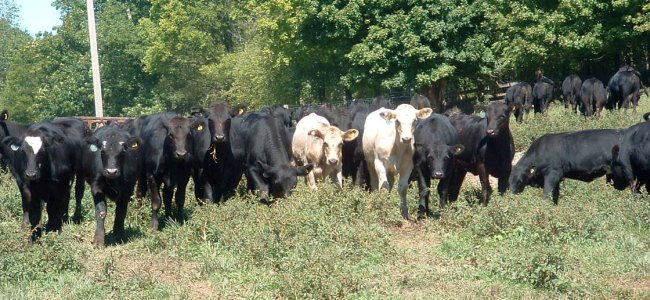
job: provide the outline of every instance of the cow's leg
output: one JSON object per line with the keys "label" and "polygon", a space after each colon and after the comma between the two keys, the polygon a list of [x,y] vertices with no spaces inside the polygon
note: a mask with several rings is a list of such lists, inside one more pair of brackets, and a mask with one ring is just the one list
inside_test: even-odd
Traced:
{"label": "cow's leg", "polygon": [[503,173],[505,174],[500,174],[500,176],[498,179],[498,191],[500,195],[504,195],[507,190],[509,186],[509,182],[508,182],[510,175],[511,171],[510,170],[506,170],[508,171]]}
{"label": "cow's leg", "polygon": [[454,202],[458,199],[461,187],[467,172],[463,169],[457,168],[458,169],[454,169],[452,173],[449,177],[449,200],[450,202]]}
{"label": "cow's leg", "polygon": [[151,196],[152,215],[151,226],[153,230],[158,230],[159,226],[158,215],[162,204],[160,192],[159,188],[159,184],[153,175],[148,175],[148,181],[147,183],[149,187]]}
{"label": "cow's leg", "polygon": [[[424,170],[420,167],[416,167],[418,175],[418,186],[420,201],[418,208],[418,219],[424,218],[429,211],[429,200],[431,179],[429,174],[426,174],[428,170]],[[441,198],[441,207],[443,206]]]}
{"label": "cow's leg", "polygon": [[23,210],[23,222],[21,227],[24,230],[30,227],[30,219],[29,214],[32,198],[32,194],[30,190],[26,187],[19,185],[19,189],[21,193],[22,206]]}
{"label": "cow's leg", "polygon": [[83,178],[83,174],[80,172],[78,172],[75,179],[75,211],[73,217],[73,222],[80,223],[83,217],[82,214],[82,201],[84,193],[85,185]]}
{"label": "cow's leg", "polygon": [[186,189],[189,179],[189,174],[183,178],[181,178],[178,184],[176,189],[175,198],[177,209],[176,220],[181,224],[185,223],[184,222],[184,209]]}
{"label": "cow's leg", "polygon": [[376,188],[379,189],[385,188],[388,191],[390,191],[390,188],[387,177],[387,171],[383,162],[379,159],[375,159],[374,162],[374,167],[376,174],[377,181]]}
{"label": "cow's leg", "polygon": [[315,176],[315,172],[313,169],[307,174],[306,179],[306,181],[308,185],[311,189],[317,189]]}
{"label": "cow's leg", "polygon": [[374,161],[370,162],[367,162],[368,172],[369,177],[370,181],[370,187],[371,191],[377,191],[379,188],[379,181],[375,167]]}
{"label": "cow's leg", "polygon": [[163,184],[163,192],[162,196],[164,208],[165,210],[166,218],[172,218],[173,214],[172,213],[173,204],[172,202],[174,193],[174,189],[176,186],[176,180],[166,179]]}
{"label": "cow's leg", "polygon": [[559,204],[558,203],[559,197],[559,184],[561,180],[562,176],[558,171],[551,171],[544,176],[544,191],[543,191],[545,198],[552,194],[552,199],[555,205]]}
{"label": "cow's leg", "polygon": [[483,206],[487,206],[489,202],[492,193],[492,189],[490,185],[489,179],[489,175],[487,171],[484,163],[477,163],[477,170],[482,190],[482,196],[481,201],[483,205]]}
{"label": "cow's leg", "polygon": [[95,208],[95,212],[96,228],[94,238],[94,242],[95,246],[99,247],[103,247],[105,244],[105,219],[107,215],[107,208],[105,196],[102,191],[100,187],[94,182],[91,186],[91,191],[93,195],[93,199]]}
{"label": "cow's leg", "polygon": [[42,201],[41,197],[37,196],[32,198],[32,200],[29,204],[29,218],[31,233],[30,242],[32,243],[36,241],[41,235],[41,229],[39,226],[41,220],[42,210]]}
{"label": "cow's leg", "polygon": [[[51,194],[47,196],[49,200],[47,204],[48,221],[46,227],[47,231],[55,231],[60,233],[62,229],[62,225],[66,218],[68,210],[68,206],[70,198],[70,183],[68,182],[55,189],[54,191],[50,191]],[[58,202],[57,200],[61,199],[64,201]]]}
{"label": "cow's leg", "polygon": [[407,160],[404,164],[400,169],[398,185],[398,191],[400,198],[401,203],[400,206],[402,215],[404,219],[409,220],[409,214],[407,202],[407,193],[409,182],[410,175],[412,171],[413,167],[412,162],[411,163]]}
{"label": "cow's leg", "polygon": [[127,214],[128,204],[130,200],[130,195],[122,195],[116,199],[115,219],[113,229],[113,233],[115,237],[115,240],[120,242],[124,240],[125,226],[125,219]]}
{"label": "cow's leg", "polygon": [[449,178],[446,177],[441,179],[440,178],[437,188],[440,204],[440,208],[442,209],[446,206],[449,195],[449,182],[450,184]]}
{"label": "cow's leg", "polygon": [[342,167],[340,166],[335,170],[331,171],[329,175],[334,185],[340,190],[342,189],[342,181],[343,177],[342,172]]}

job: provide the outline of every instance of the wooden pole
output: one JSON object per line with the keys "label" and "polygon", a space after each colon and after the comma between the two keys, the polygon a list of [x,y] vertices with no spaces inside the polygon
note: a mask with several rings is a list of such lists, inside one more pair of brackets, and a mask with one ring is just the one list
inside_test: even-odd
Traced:
{"label": "wooden pole", "polygon": [[93,85],[94,93],[95,115],[97,117],[103,117],[103,104],[101,88],[101,81],[99,63],[97,43],[94,8],[93,0],[87,0],[87,9],[88,23],[89,37],[91,56],[92,69]]}

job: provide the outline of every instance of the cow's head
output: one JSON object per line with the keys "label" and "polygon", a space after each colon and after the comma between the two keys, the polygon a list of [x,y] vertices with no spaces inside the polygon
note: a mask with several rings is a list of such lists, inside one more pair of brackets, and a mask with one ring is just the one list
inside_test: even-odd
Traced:
{"label": "cow's head", "polygon": [[176,116],[164,123],[167,130],[167,136],[165,140],[165,147],[167,148],[166,152],[171,154],[173,158],[180,160],[186,160],[189,158],[192,147],[192,138],[190,133],[191,123],[190,119],[178,116]]}
{"label": "cow's head", "polygon": [[488,105],[486,110],[487,122],[486,134],[490,137],[494,137],[499,135],[503,132],[509,131],[509,121],[511,112],[516,106],[509,106],[503,103],[493,102]]}
{"label": "cow's head", "polygon": [[417,140],[415,145],[416,151],[416,157],[418,157],[418,163],[426,163],[427,166],[430,172],[430,177],[437,179],[443,179],[448,173],[448,169],[455,156],[457,156],[463,153],[465,148],[462,144],[450,145],[442,143],[435,143],[427,144],[421,143]]}
{"label": "cow's head", "polygon": [[216,143],[227,142],[230,129],[231,119],[233,117],[243,115],[246,111],[246,107],[242,105],[239,105],[231,109],[227,103],[222,101],[218,101],[210,106],[208,114],[209,128],[212,135],[212,142],[218,142]]}
{"label": "cow's head", "polygon": [[86,143],[87,151],[98,156],[101,161],[101,172],[104,177],[110,179],[115,179],[122,175],[125,160],[127,156],[135,155],[135,151],[139,150],[142,144],[142,140],[138,137],[133,137],[125,131],[116,126],[105,126],[96,130],[93,136],[86,139]]}
{"label": "cow's head", "polygon": [[3,139],[3,146],[13,152],[12,158],[16,171],[23,174],[19,174],[29,181],[33,181],[38,180],[45,176],[53,175],[55,169],[52,164],[57,163],[57,159],[51,155],[53,155],[51,148],[55,147],[64,142],[64,138],[61,134],[48,132],[44,132],[39,130],[29,130],[24,138],[20,139],[16,137],[10,136]]}
{"label": "cow's head", "polygon": [[429,117],[432,112],[432,108],[425,108],[417,110],[409,104],[400,104],[395,110],[385,109],[378,114],[384,119],[388,121],[394,121],[397,135],[396,138],[399,142],[410,144],[413,142],[413,135],[417,119],[423,119]]}
{"label": "cow's head", "polygon": [[609,174],[608,179],[611,179],[614,187],[619,190],[623,190],[629,187],[633,184],[634,180],[634,176],[632,170],[628,166],[628,164],[624,163],[620,154],[620,145],[615,145],[612,149],[612,158],[608,172]]}
{"label": "cow's head", "polygon": [[258,162],[258,167],[262,170],[261,174],[268,185],[270,194],[276,198],[284,198],[288,197],[296,186],[298,181],[297,176],[306,176],[313,167],[310,163],[304,166],[296,167],[290,165],[272,166],[262,162]]}
{"label": "cow's head", "polygon": [[512,168],[512,172],[509,178],[509,187],[512,192],[516,194],[523,192],[524,188],[528,185],[535,182],[535,180],[538,176],[538,170],[536,166],[527,162],[528,160],[524,157]]}
{"label": "cow's head", "polygon": [[350,129],[344,132],[334,126],[325,126],[318,129],[311,130],[308,134],[314,138],[316,142],[321,142],[322,146],[323,162],[328,165],[337,165],[341,158],[341,152],[344,141],[348,142],[356,139],[359,133],[356,129]]}

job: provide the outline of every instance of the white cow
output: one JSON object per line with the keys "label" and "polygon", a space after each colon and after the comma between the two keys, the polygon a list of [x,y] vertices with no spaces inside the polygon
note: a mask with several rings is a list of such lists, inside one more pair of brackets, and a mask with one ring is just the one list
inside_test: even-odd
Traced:
{"label": "white cow", "polygon": [[329,176],[338,188],[342,188],[342,169],[341,150],[344,141],[353,141],[358,135],[357,129],[350,129],[345,132],[336,127],[331,125],[324,117],[312,113],[302,118],[296,125],[296,129],[292,141],[292,153],[297,166],[302,166],[308,164],[313,164],[313,169],[308,174],[306,178],[308,185],[312,188],[316,188],[316,179],[321,180]]}
{"label": "white cow", "polygon": [[383,108],[377,110],[369,114],[365,122],[362,140],[363,153],[367,163],[370,177],[371,190],[375,191],[384,188],[390,191],[393,186],[395,175],[399,174],[399,181],[398,190],[401,201],[401,210],[403,218],[408,219],[408,210],[406,202],[406,194],[410,175],[413,168],[414,134],[416,120],[427,118],[433,112],[429,107],[418,110],[408,104],[401,104],[394,110]]}

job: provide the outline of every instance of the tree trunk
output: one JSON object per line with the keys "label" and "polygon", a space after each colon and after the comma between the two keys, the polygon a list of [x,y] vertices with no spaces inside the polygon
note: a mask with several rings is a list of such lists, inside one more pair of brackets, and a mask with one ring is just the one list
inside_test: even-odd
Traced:
{"label": "tree trunk", "polygon": [[444,79],[432,83],[430,86],[423,89],[422,94],[429,98],[431,104],[434,111],[441,113],[445,111],[445,93],[447,85],[447,81]]}

